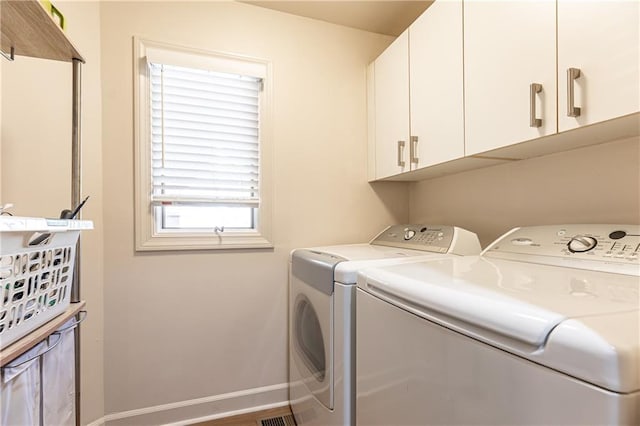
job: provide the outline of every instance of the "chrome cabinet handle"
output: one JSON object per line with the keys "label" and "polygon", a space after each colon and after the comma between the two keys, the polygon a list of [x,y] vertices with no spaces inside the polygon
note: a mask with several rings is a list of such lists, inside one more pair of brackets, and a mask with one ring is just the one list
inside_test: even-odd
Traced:
{"label": "chrome cabinet handle", "polygon": [[417,152],[418,136],[411,136],[410,153],[410,163],[414,164],[418,164],[419,159],[417,156]]}
{"label": "chrome cabinet handle", "polygon": [[574,90],[575,80],[581,76],[581,70],[577,68],[568,68],[567,71],[567,116],[572,117],[577,117],[581,115],[581,108],[574,105]]}
{"label": "chrome cabinet handle", "polygon": [[397,144],[397,165],[400,167],[405,167],[405,162],[403,159],[403,154],[405,145],[405,141],[398,141]]}
{"label": "chrome cabinet handle", "polygon": [[542,119],[536,117],[536,94],[540,93],[543,89],[542,85],[538,83],[531,83],[530,86],[530,127],[538,128],[542,126]]}

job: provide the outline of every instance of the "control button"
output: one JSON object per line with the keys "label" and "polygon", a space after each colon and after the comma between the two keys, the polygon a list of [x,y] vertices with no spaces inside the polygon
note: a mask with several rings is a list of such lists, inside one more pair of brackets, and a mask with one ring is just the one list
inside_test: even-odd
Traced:
{"label": "control button", "polygon": [[420,232],[423,233],[428,229],[426,227],[422,227],[424,228],[421,228]]}
{"label": "control button", "polygon": [[562,229],[558,231],[557,234],[559,236],[564,236],[566,234],[566,230],[564,229]]}
{"label": "control button", "polygon": [[625,253],[623,252],[619,252],[614,255],[615,258],[623,258],[625,257]]}
{"label": "control button", "polygon": [[604,256],[606,257],[610,257],[614,254],[613,253],[612,251],[608,251],[604,253]]}
{"label": "control button", "polygon": [[441,237],[445,234],[443,232],[438,232],[438,237]]}
{"label": "control button", "polygon": [[511,240],[512,244],[517,245],[523,246],[528,245],[532,245],[534,241],[529,238],[525,238],[521,237],[520,238],[516,238]]}
{"label": "control button", "polygon": [[406,230],[405,228],[404,239],[405,240],[409,240],[415,236],[416,232],[413,230],[407,228]]}
{"label": "control button", "polygon": [[577,235],[572,238],[567,245],[570,252],[575,253],[581,253],[586,252],[594,248],[597,244],[597,240],[594,238],[589,236]]}
{"label": "control button", "polygon": [[629,260],[634,260],[638,259],[638,254],[637,252],[635,253],[631,253],[628,257]]}
{"label": "control button", "polygon": [[625,231],[618,230],[618,231],[611,232],[609,235],[609,238],[616,240],[624,237],[627,235]]}

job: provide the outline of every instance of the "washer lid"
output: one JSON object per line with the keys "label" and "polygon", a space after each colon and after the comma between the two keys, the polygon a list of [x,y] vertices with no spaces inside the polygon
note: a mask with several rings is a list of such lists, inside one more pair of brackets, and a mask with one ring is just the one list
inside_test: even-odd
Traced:
{"label": "washer lid", "polygon": [[[545,265],[530,264],[473,256],[469,257],[451,257],[365,270],[358,277],[358,287],[406,310],[475,338],[613,390],[625,392],[640,389],[638,336],[639,288],[638,277]],[[595,327],[593,321],[603,324],[620,313],[628,323],[624,330],[610,329],[606,326]],[[615,371],[636,371],[626,377],[613,377],[605,371],[611,370],[613,364]],[[625,350],[616,350],[623,340],[627,342]],[[581,324],[582,333],[575,332],[577,323]]]}

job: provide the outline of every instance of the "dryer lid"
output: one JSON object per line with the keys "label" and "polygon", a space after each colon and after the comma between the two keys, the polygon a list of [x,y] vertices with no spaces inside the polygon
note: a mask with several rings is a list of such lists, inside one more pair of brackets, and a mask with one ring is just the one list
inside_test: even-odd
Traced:
{"label": "dryer lid", "polygon": [[[604,371],[612,365],[627,365],[622,370],[639,372],[638,334],[633,335],[633,326],[636,330],[640,305],[638,277],[544,265],[538,265],[472,256],[444,258],[366,270],[358,276],[358,287],[408,311],[475,338],[553,367],[562,369],[586,380],[614,390],[627,391],[640,388],[640,376],[636,374],[626,378],[606,378]],[[623,339],[620,330],[608,330],[604,325],[595,332],[589,324],[595,317],[608,318],[621,314],[629,323]],[[570,333],[568,328],[577,321],[585,326],[581,333]],[[568,351],[559,349],[567,343],[572,357],[583,357],[582,362],[567,358]],[[625,339],[629,340],[625,351],[617,351],[615,346]],[[588,369],[576,369],[571,363],[589,365]]]}
{"label": "dryer lid", "polygon": [[367,267],[388,265],[410,260],[416,260],[419,255],[425,258],[436,256],[436,254],[418,250],[394,247],[373,245],[366,243],[360,244],[336,245],[294,250],[291,254],[291,262],[297,256],[304,252],[311,253],[313,257],[320,258],[331,258],[340,259],[340,262],[336,262],[332,271],[334,274],[332,280],[347,285],[356,283],[357,276],[357,272],[362,269]]}
{"label": "dryer lid", "polygon": [[428,254],[423,251],[398,247],[382,246],[364,243],[352,244],[316,247],[307,249],[315,252],[324,253],[340,258],[346,261],[384,260],[385,259],[421,256]]}

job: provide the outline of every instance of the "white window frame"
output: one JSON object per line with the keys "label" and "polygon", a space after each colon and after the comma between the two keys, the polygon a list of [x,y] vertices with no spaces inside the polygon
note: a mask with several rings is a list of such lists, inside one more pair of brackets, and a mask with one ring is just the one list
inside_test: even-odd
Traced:
{"label": "white window frame", "polygon": [[[135,189],[135,250],[140,251],[226,249],[274,248],[271,241],[272,201],[271,177],[272,173],[272,126],[271,63],[265,60],[180,46],[134,37],[134,89]],[[226,230],[216,233],[213,229],[205,231],[157,232],[151,195],[152,182],[150,109],[149,101],[150,85],[147,58],[149,54],[178,60],[185,66],[209,65],[216,68],[221,62],[228,64],[234,61],[263,70],[267,74],[263,77],[264,85],[260,106],[260,164],[259,169],[260,197],[255,230]]]}

